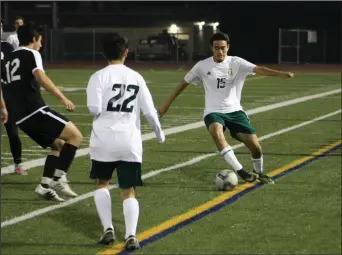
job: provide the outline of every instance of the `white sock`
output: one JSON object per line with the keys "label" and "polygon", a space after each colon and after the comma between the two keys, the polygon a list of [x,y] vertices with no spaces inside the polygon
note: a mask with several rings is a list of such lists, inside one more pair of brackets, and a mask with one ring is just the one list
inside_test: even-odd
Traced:
{"label": "white sock", "polygon": [[223,157],[228,164],[236,171],[238,171],[242,169],[243,167],[240,163],[236,157],[232,148],[230,147],[232,146],[228,146],[220,152]]}
{"label": "white sock", "polygon": [[50,184],[52,180],[51,178],[47,177],[42,177],[41,182],[41,184],[51,185]]}
{"label": "white sock", "polygon": [[255,159],[251,157],[251,158],[253,165],[254,170],[258,173],[263,173],[263,156],[262,156],[259,158]]}
{"label": "white sock", "polygon": [[126,230],[125,239],[126,239],[131,235],[136,235],[137,226],[138,222],[139,214],[139,204],[136,198],[128,198],[123,201],[123,210],[125,221]]}
{"label": "white sock", "polygon": [[102,189],[97,189],[94,193],[94,199],[99,217],[103,226],[105,232],[108,228],[110,228],[114,229],[112,222],[112,208],[111,197],[108,189],[106,188],[100,188]]}
{"label": "white sock", "polygon": [[65,174],[65,171],[59,170],[60,169],[56,169],[54,173],[54,177],[60,177]]}

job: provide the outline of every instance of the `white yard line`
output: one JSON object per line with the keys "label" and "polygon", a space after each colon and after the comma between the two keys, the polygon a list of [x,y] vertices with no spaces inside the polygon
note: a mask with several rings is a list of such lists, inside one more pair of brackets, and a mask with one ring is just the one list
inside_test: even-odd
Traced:
{"label": "white yard line", "polygon": [[[299,103],[304,102],[334,94],[341,93],[342,89],[338,89],[325,92],[312,95],[306,96],[285,101],[264,106],[258,107],[254,109],[248,110],[245,112],[249,115],[265,112],[275,109]],[[166,129],[164,131],[165,135],[169,135],[187,131],[205,126],[204,121],[200,121],[189,124]],[[45,162],[45,158],[40,158],[32,160],[21,163],[26,170],[39,166],[43,166]],[[84,148],[78,150],[75,157],[85,156],[89,154],[89,148]],[[10,165],[1,169],[1,175],[9,174],[13,172],[13,169]],[[155,138],[155,134],[153,133],[142,134],[142,140],[145,141]]]}
{"label": "white yard line", "polygon": [[[13,160],[13,157],[1,157],[2,160]],[[23,157],[22,157],[22,159],[28,159]],[[11,167],[13,168],[13,164]]]}
{"label": "white yard line", "polygon": [[[31,155],[38,156],[42,156],[45,154],[39,153],[23,153],[24,156],[33,156]],[[3,155],[13,155],[10,153],[6,152],[2,152]],[[3,156],[2,159],[4,159]],[[12,157],[11,159],[13,159]]]}
{"label": "white yard line", "polygon": [[[69,206],[78,202],[86,199],[92,197],[94,192],[88,192],[77,197],[66,201],[62,203],[48,206],[25,214],[5,221],[1,223],[1,228],[16,224],[39,216],[46,213],[65,207]],[[141,179],[147,179],[162,173],[187,166],[195,164],[205,159],[218,155],[218,153],[209,153],[201,156],[195,157],[188,161],[177,164],[164,168],[151,171],[143,175]],[[327,118],[335,115],[341,113],[341,109],[330,113],[313,119],[308,121],[303,122],[293,126],[276,131],[260,137],[260,141],[264,140],[286,133],[300,128],[306,126],[310,125],[316,122]],[[233,150],[244,146],[242,143],[232,146]],[[118,185],[112,185],[108,188],[111,189],[118,188]]]}

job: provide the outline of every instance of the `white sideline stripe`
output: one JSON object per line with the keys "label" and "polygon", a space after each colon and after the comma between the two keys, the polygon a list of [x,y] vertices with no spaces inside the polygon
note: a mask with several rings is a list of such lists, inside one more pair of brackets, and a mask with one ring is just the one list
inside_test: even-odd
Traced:
{"label": "white sideline stripe", "polygon": [[[336,89],[334,90],[325,92],[312,95],[289,100],[281,102],[255,108],[256,109],[247,110],[245,114],[251,115],[264,112],[283,107],[299,103],[318,98],[338,93],[341,93],[342,89]],[[164,130],[165,135],[169,135],[178,133],[198,128],[205,126],[204,121],[197,122],[181,126],[170,128]],[[32,160],[22,163],[23,168],[28,169],[26,170],[36,167],[43,166],[45,162],[45,158],[41,158]],[[89,154],[89,148],[78,149],[75,157],[80,157]],[[142,137],[142,141],[150,140],[156,137],[152,131],[151,133],[143,134]],[[12,166],[8,166],[1,169],[1,175],[9,174],[13,172]]]}
{"label": "white sideline stripe", "polygon": [[[48,206],[14,218],[5,221],[1,223],[1,228],[19,223],[26,220],[36,217],[54,210],[69,206],[80,201],[84,200],[93,196],[94,192],[88,192],[77,197],[66,201],[59,204]],[[164,168],[156,170],[153,170],[142,176],[142,179],[150,178],[161,173],[181,168],[198,163],[202,160],[212,157],[219,153],[209,153],[204,155],[193,158],[191,160]],[[272,137],[280,135],[291,131],[311,124],[315,122],[319,121],[337,114],[341,113],[341,109],[330,113],[313,119],[308,121],[303,122],[293,126],[279,130],[275,132],[262,136],[259,139],[260,141],[268,139]],[[232,146],[232,149],[243,147],[243,143],[239,143],[239,144]],[[109,186],[110,190],[118,187],[118,184]]]}
{"label": "white sideline stripe", "polygon": [[[2,157],[3,160],[13,160],[13,157]],[[21,158],[24,159],[28,159],[26,158]],[[13,164],[11,167],[13,168]]]}

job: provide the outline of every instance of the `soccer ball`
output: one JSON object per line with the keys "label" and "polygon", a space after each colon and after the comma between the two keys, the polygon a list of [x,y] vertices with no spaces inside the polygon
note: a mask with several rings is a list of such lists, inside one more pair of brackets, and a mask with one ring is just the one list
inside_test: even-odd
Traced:
{"label": "soccer ball", "polygon": [[238,178],[234,171],[230,170],[223,170],[216,174],[216,178],[215,181],[217,189],[223,191],[230,191],[234,189],[238,184]]}

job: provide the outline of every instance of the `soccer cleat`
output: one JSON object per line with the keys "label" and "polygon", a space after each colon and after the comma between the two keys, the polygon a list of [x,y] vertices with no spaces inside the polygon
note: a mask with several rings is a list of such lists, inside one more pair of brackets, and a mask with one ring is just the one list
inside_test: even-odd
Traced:
{"label": "soccer cleat", "polygon": [[237,174],[246,182],[251,183],[257,180],[258,176],[258,174],[254,173],[249,173],[243,169],[242,169],[238,171],[237,170]]}
{"label": "soccer cleat", "polygon": [[19,165],[20,166],[15,166],[14,174],[21,175],[28,175],[27,171],[24,169]]}
{"label": "soccer cleat", "polygon": [[108,228],[104,233],[102,237],[100,239],[98,243],[101,244],[107,245],[111,244],[115,242],[115,234],[113,229],[112,228]]}
{"label": "soccer cleat", "polygon": [[50,186],[51,188],[60,193],[70,197],[76,197],[78,196],[70,187],[65,177],[63,179],[62,177],[57,181],[51,181]]}
{"label": "soccer cleat", "polygon": [[267,175],[263,173],[258,173],[254,170],[252,171],[256,174],[258,174],[259,178],[258,176],[257,180],[265,184],[275,184],[275,183],[272,179],[272,178]]}
{"label": "soccer cleat", "polygon": [[35,194],[36,193],[44,198],[48,200],[52,200],[60,202],[66,201],[64,199],[59,197],[58,195],[53,189],[49,188],[44,188],[40,183],[35,190]]}
{"label": "soccer cleat", "polygon": [[125,249],[127,250],[131,250],[131,251],[135,250],[140,249],[140,245],[136,237],[132,235],[128,237],[125,241]]}

